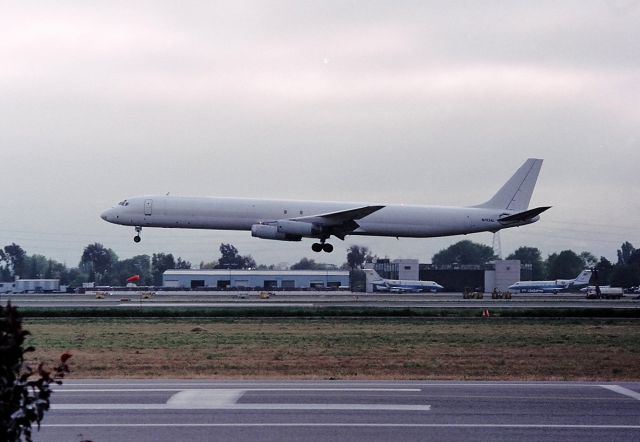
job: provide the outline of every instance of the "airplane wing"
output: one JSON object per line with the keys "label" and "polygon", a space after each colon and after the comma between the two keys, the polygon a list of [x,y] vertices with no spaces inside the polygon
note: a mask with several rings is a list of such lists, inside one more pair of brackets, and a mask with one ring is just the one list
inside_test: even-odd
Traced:
{"label": "airplane wing", "polygon": [[544,207],[540,207],[532,209],[526,211],[503,217],[498,220],[501,222],[510,222],[525,221],[531,219],[547,210],[551,208],[551,206],[546,206]]}
{"label": "airplane wing", "polygon": [[290,220],[297,221],[319,223],[328,226],[335,225],[339,225],[350,221],[354,221],[365,217],[385,207],[382,205],[377,205],[373,206],[365,206],[347,210],[315,215],[293,218]]}
{"label": "airplane wing", "polygon": [[360,225],[355,221],[365,217],[385,207],[382,205],[373,205],[371,206],[366,206],[345,210],[295,218],[291,218],[292,221],[311,223],[320,226],[330,234],[344,240],[345,236],[357,229]]}

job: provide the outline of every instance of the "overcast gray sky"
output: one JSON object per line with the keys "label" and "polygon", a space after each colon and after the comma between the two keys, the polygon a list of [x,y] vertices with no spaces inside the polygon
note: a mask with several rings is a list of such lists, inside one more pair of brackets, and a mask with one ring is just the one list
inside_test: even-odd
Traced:
{"label": "overcast gray sky", "polygon": [[634,0],[526,1],[274,1],[151,1],[0,1],[0,247],[15,241],[27,250],[76,266],[85,245],[99,241],[125,259],[141,253],[171,252],[195,263],[217,259],[219,243],[229,241],[261,263],[297,262],[303,256],[340,265],[350,244],[368,245],[378,256],[415,257],[428,263],[434,253],[464,238],[491,245],[492,234],[418,240],[356,237],[333,241],[336,252],[318,255],[310,251],[310,241],[291,243],[252,239],[249,232],[144,229],[142,243],[133,245],[133,229],[106,223],[98,217],[101,211],[127,196],[155,193],[452,205],[472,205],[488,199],[528,156],[545,159],[531,205],[553,205],[538,224],[501,232],[505,255],[523,245],[539,247],[545,256],[568,248],[614,259],[618,246],[627,240],[639,247],[640,185],[640,3]]}

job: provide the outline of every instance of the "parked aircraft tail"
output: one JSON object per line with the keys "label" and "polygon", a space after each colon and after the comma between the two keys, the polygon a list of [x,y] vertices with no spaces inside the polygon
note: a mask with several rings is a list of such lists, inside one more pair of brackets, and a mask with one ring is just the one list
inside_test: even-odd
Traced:
{"label": "parked aircraft tail", "polygon": [[592,272],[591,270],[583,270],[575,279],[573,282],[573,285],[588,285],[589,282],[591,278]]}
{"label": "parked aircraft tail", "polygon": [[366,273],[372,274],[371,275],[374,279],[375,280],[383,280],[383,278],[379,275],[375,269],[369,268],[368,269],[364,269],[362,270]]}
{"label": "parked aircraft tail", "polygon": [[484,203],[473,207],[503,209],[517,211],[523,211],[527,209],[538,177],[543,160],[530,158],[525,161],[525,162],[491,199]]}

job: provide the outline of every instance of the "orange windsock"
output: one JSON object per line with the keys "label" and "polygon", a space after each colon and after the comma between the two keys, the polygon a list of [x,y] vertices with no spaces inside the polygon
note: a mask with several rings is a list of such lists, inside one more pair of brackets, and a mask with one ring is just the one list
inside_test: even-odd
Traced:
{"label": "orange windsock", "polygon": [[134,275],[130,277],[125,280],[129,283],[137,282],[140,281],[141,278],[140,275]]}

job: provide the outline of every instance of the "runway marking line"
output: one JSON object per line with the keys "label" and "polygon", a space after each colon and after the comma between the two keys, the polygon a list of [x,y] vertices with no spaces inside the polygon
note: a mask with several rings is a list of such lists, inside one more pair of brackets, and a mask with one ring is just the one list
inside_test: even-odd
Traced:
{"label": "runway marking line", "polygon": [[634,391],[624,387],[617,385],[601,385],[599,386],[603,388],[622,395],[630,397],[637,400],[640,400],[640,393]]}
{"label": "runway marking line", "polygon": [[[242,388],[243,391],[276,392],[280,391],[285,392],[302,392],[306,391],[313,392],[422,392],[421,388]],[[193,391],[204,391],[200,388],[116,388],[112,389],[104,388],[89,388],[79,389],[55,388],[54,391],[58,393],[71,393],[108,392],[170,392]]]}
{"label": "runway marking line", "polygon": [[318,410],[373,411],[431,411],[431,405],[407,405],[385,404],[306,404],[302,403],[292,404],[269,403],[261,404],[224,404],[206,403],[204,404],[187,404],[183,405],[165,404],[62,404],[52,405],[51,409],[55,411],[70,410],[188,410],[195,409],[218,410]]}
{"label": "runway marking line", "polygon": [[[522,382],[515,382],[511,383],[507,382],[473,382],[469,383],[463,382],[442,382],[436,383],[414,382],[379,383],[369,382],[319,382],[281,383],[283,382],[263,383],[245,383],[241,381],[235,382],[218,382],[214,381],[208,382],[180,382],[180,380],[168,382],[151,382],[147,383],[141,382],[108,382],[104,383],[92,382],[65,382],[62,388],[75,386],[82,387],[94,386],[99,387],[122,386],[138,386],[142,387],[153,386],[186,386],[180,390],[196,386],[204,386],[228,388],[231,385],[242,385],[242,389],[254,389],[252,385],[299,385],[299,389],[305,389],[312,386],[335,385],[327,388],[357,388],[361,387],[365,388],[369,385],[393,385],[392,389],[399,386],[418,388],[450,387],[454,386],[467,387],[534,387],[577,388],[605,388],[608,386],[594,383],[563,383],[541,382],[526,383]],[[378,388],[387,389],[383,387],[375,387]]]}
{"label": "runway marking line", "polygon": [[[124,404],[60,404],[51,406],[55,410],[110,410],[114,409],[143,410],[222,409],[243,410],[353,410],[366,411],[378,410],[391,411],[430,411],[432,406],[421,404],[417,405],[393,404],[386,404],[314,403],[310,404],[298,403],[289,404],[285,403],[246,403],[238,404],[237,401],[248,391],[256,391],[245,389],[190,389],[179,391],[171,396],[164,404],[157,403],[145,404],[130,403]],[[311,391],[308,389],[290,389],[286,391]],[[344,389],[332,389],[328,391],[344,391]],[[366,391],[363,389],[352,389],[351,391]],[[278,389],[271,389],[267,391],[282,391]],[[378,391],[390,391],[382,389]]]}
{"label": "runway marking line", "polygon": [[349,427],[398,428],[496,428],[535,429],[535,428],[552,429],[640,429],[640,425],[596,425],[562,424],[442,424],[394,423],[140,423],[136,424],[120,423],[98,423],[96,424],[88,423],[86,424],[41,424],[41,427],[55,427],[62,428],[66,427],[79,428],[102,427]]}

